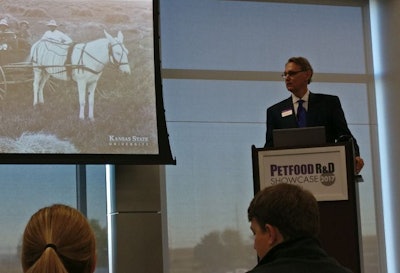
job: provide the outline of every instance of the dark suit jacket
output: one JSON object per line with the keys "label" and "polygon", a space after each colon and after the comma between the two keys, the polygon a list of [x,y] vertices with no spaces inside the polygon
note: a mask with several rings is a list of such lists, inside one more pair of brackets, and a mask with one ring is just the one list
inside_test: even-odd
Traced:
{"label": "dark suit jacket", "polygon": [[[310,92],[308,104],[307,117],[307,127],[320,126],[325,126],[326,130],[327,143],[333,143],[342,136],[348,136],[352,137],[354,141],[355,155],[360,156],[359,147],[356,140],[352,135],[348,127],[344,112],[341,106],[340,99],[336,96],[324,94],[318,94]],[[266,142],[265,147],[273,147],[273,135],[272,133],[274,129],[297,128],[298,126],[291,96],[288,98],[272,106],[267,109],[267,121]],[[286,113],[286,115],[282,115],[282,113]]]}

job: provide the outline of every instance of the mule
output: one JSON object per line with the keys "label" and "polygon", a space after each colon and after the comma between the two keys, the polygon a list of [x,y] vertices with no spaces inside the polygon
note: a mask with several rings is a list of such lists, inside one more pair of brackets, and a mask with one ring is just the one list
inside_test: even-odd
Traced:
{"label": "mule", "polygon": [[79,119],[85,119],[86,94],[88,94],[88,118],[94,121],[94,96],[96,87],[106,65],[111,63],[124,73],[130,74],[131,72],[128,60],[128,51],[123,42],[124,37],[121,31],[118,32],[117,37],[113,37],[104,30],[105,37],[85,43],[79,43],[72,45],[57,43],[47,40],[39,40],[31,47],[30,57],[33,67],[34,76],[33,85],[33,105],[44,104],[43,89],[48,79],[52,77],[62,80],[71,80],[76,81],[79,95]]}

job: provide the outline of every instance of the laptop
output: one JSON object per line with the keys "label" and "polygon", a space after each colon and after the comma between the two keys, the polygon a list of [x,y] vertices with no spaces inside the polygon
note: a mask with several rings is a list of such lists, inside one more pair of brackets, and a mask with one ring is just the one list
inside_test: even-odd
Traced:
{"label": "laptop", "polygon": [[319,126],[315,127],[292,128],[284,129],[277,129],[273,130],[273,147],[281,148],[282,147],[299,147],[303,146],[307,147],[316,146],[320,146],[326,144],[326,134],[324,126]]}

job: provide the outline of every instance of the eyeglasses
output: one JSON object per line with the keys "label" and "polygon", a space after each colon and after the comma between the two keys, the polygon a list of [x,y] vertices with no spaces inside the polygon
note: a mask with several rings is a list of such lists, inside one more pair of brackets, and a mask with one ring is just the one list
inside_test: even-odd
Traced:
{"label": "eyeglasses", "polygon": [[301,70],[297,71],[293,71],[285,72],[280,76],[284,79],[286,79],[288,77],[293,77],[299,73],[302,72],[306,71],[304,70]]}

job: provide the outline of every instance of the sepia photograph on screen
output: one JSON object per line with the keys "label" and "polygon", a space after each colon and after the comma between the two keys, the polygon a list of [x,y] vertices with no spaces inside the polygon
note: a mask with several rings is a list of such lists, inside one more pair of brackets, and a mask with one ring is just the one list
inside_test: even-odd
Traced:
{"label": "sepia photograph on screen", "polygon": [[154,154],[159,153],[157,127],[153,19],[153,1],[73,1],[11,0],[2,2],[0,10],[0,122],[0,152],[18,154],[30,153],[63,154]]}

